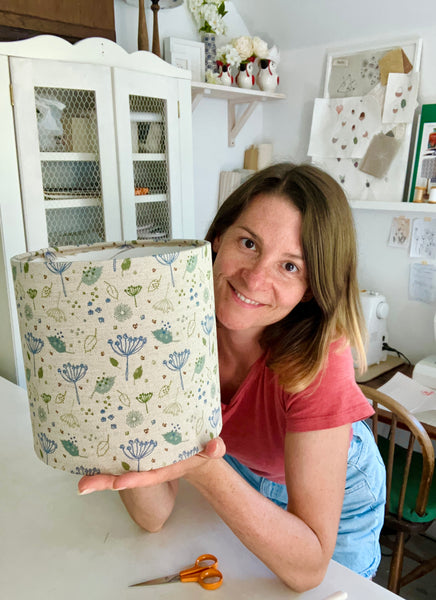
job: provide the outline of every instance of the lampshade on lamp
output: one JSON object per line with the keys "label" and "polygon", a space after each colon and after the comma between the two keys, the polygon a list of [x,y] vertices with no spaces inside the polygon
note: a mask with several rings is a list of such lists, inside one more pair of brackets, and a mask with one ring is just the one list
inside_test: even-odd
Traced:
{"label": "lampshade on lamp", "polygon": [[198,453],[221,429],[221,417],[211,252],[210,243],[203,241],[173,240],[159,243],[140,241],[48,249],[16,256],[11,259],[24,360],[35,451],[38,457],[50,466],[79,474],[108,473],[119,474],[130,470],[144,471],[172,464]]}

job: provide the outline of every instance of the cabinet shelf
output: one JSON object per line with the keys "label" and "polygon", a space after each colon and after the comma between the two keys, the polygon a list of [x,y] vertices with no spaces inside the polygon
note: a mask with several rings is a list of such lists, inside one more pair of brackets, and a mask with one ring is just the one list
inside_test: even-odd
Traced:
{"label": "cabinet shelf", "polygon": [[[226,100],[228,107],[228,145],[232,148],[235,144],[235,139],[259,103],[267,101],[285,99],[285,95],[281,93],[264,92],[259,90],[247,90],[235,87],[196,82],[192,82],[191,86],[192,102],[192,110],[195,110],[202,98],[212,98]],[[236,104],[247,104],[246,108],[240,115],[236,116]]]}
{"label": "cabinet shelf", "polygon": [[75,208],[98,206],[102,206],[102,201],[100,197],[78,197],[74,198],[55,200],[45,200],[44,205],[46,210],[58,209]]}
{"label": "cabinet shelf", "polygon": [[351,208],[357,210],[370,210],[403,213],[423,213],[436,212],[436,205],[428,203],[391,202],[365,201],[355,201],[350,203]]}
{"label": "cabinet shelf", "polygon": [[158,161],[165,161],[167,156],[163,153],[133,153],[132,156],[133,161],[141,162]]}
{"label": "cabinet shelf", "polygon": [[130,112],[130,122],[144,122],[148,123],[152,122],[159,123],[163,123],[163,117],[160,113],[146,112]]}
{"label": "cabinet shelf", "polygon": [[135,204],[147,203],[160,202],[166,202],[168,198],[166,194],[146,194],[142,195],[138,195],[134,196],[134,200]]}
{"label": "cabinet shelf", "polygon": [[54,162],[58,161],[60,162],[75,161],[94,162],[98,161],[98,156],[96,153],[74,152],[40,152],[40,161]]}

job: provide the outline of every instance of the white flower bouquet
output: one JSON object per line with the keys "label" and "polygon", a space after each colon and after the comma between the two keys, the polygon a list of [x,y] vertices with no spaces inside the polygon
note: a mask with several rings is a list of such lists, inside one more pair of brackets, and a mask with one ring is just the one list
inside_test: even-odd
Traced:
{"label": "white flower bouquet", "polygon": [[217,49],[217,62],[221,62],[224,65],[228,65],[237,67],[241,64],[242,59],[236,48],[231,44],[227,44]]}
{"label": "white flower bouquet", "polygon": [[268,58],[269,51],[267,43],[259,37],[241,36],[232,40],[232,46],[235,48],[241,59],[241,63],[253,62],[257,59]]}
{"label": "white flower bouquet", "polygon": [[227,13],[225,6],[225,0],[188,0],[188,6],[200,31],[198,32],[210,33],[218,35],[223,35],[226,31],[226,27],[223,21],[224,17]]}

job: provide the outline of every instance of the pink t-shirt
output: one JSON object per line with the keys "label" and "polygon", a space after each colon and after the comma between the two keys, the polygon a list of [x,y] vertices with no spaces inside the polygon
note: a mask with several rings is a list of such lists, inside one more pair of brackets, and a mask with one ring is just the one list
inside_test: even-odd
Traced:
{"label": "pink t-shirt", "polygon": [[300,432],[326,429],[368,418],[374,411],[356,383],[350,347],[343,348],[340,341],[331,344],[327,363],[325,368],[308,388],[302,392],[293,394],[285,392],[279,383],[277,375],[266,366],[266,355],[259,358],[252,366],[247,376],[228,405],[222,404],[223,424],[221,435],[226,444],[227,452],[257,474],[279,483],[285,483],[284,468],[284,442],[286,432]]}

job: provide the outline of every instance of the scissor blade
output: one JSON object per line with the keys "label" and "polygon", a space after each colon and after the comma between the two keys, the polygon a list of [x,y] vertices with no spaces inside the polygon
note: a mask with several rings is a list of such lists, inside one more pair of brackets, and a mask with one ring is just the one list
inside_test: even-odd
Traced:
{"label": "scissor blade", "polygon": [[157,578],[149,580],[135,584],[130,585],[129,587],[136,587],[141,586],[156,585],[170,583],[178,581],[180,581],[180,578],[179,573],[175,573],[177,574]]}

